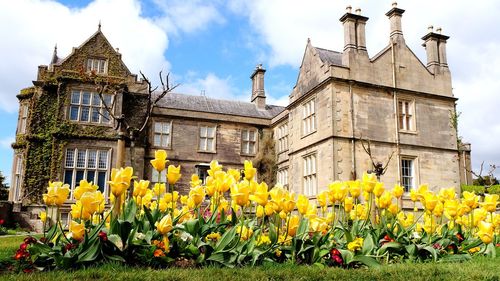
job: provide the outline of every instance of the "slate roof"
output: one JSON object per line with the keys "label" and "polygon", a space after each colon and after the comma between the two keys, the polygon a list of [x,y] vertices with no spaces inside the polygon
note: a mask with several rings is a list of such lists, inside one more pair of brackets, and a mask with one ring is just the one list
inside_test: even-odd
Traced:
{"label": "slate roof", "polygon": [[325,49],[321,48],[315,47],[318,53],[321,60],[325,63],[332,65],[342,66],[342,53],[340,52]]}
{"label": "slate roof", "polygon": [[163,108],[168,108],[195,111],[242,116],[249,117],[271,119],[283,111],[285,107],[273,105],[266,105],[266,109],[258,109],[256,105],[252,103],[240,101],[215,99],[200,95],[198,96],[174,93],[168,93],[163,99],[158,102],[157,106]]}

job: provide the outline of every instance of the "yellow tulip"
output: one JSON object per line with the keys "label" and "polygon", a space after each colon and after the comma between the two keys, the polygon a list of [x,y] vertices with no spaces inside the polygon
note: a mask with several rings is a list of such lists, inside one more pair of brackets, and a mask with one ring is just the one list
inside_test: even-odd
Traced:
{"label": "yellow tulip", "polygon": [[378,198],[377,197],[378,207],[381,209],[385,209],[389,207],[392,202],[392,196],[390,192],[386,191],[384,191],[382,195]]}
{"label": "yellow tulip", "polygon": [[393,203],[391,203],[389,207],[387,209],[393,216],[397,215],[399,211],[398,205]]}
{"label": "yellow tulip", "polygon": [[438,224],[433,220],[432,215],[425,214],[424,217],[424,223],[423,227],[424,231],[430,234],[434,233],[436,231]]}
{"label": "yellow tulip", "polygon": [[437,196],[433,193],[429,191],[427,191],[423,196],[424,206],[427,211],[432,212],[436,206],[438,202],[438,200]]}
{"label": "yellow tulip", "polygon": [[209,176],[214,177],[216,171],[221,171],[223,167],[222,165],[219,165],[218,161],[214,160],[213,159],[210,163],[210,169],[208,171]]}
{"label": "yellow tulip", "polygon": [[255,214],[257,218],[261,218],[263,217],[265,213],[264,211],[264,207],[262,205],[258,205],[256,209],[256,210]]}
{"label": "yellow tulip", "polygon": [[154,195],[152,190],[150,189],[149,188],[146,192],[146,193],[142,198],[142,205],[149,207],[152,201]]}
{"label": "yellow tulip", "polygon": [[78,223],[74,221],[71,221],[69,228],[70,233],[71,231],[72,237],[72,238],[79,241],[83,239],[85,234],[85,227],[84,223]]}
{"label": "yellow tulip", "polygon": [[246,180],[244,180],[239,183],[232,186],[231,189],[231,196],[234,203],[240,206],[245,206],[249,203],[250,187],[250,182]]}
{"label": "yellow tulip", "polygon": [[379,182],[377,182],[373,190],[373,193],[376,197],[380,197],[384,192],[385,188],[383,183]]}
{"label": "yellow tulip", "polygon": [[114,167],[112,170],[111,177],[111,181],[108,182],[111,188],[111,191],[115,197],[119,197],[120,196],[127,190],[130,185],[130,182],[133,176],[133,168],[131,167],[127,167],[125,168],[115,169]]}
{"label": "yellow tulip", "polygon": [[194,202],[195,206],[199,206],[203,201],[205,197],[205,192],[203,187],[201,186],[195,186],[197,187],[192,187],[189,193],[189,197],[192,198],[193,202]]}
{"label": "yellow tulip", "polygon": [[360,237],[358,237],[353,240],[353,241],[348,243],[348,250],[355,252],[361,249],[363,245],[364,239]]}
{"label": "yellow tulip", "polygon": [[290,193],[286,192],[285,195],[284,199],[282,200],[282,204],[281,208],[285,213],[289,213],[293,211],[295,207],[295,197],[294,193]]}
{"label": "yellow tulip", "polygon": [[307,219],[312,219],[317,217],[317,209],[315,204],[314,203],[310,203],[306,213],[305,212],[304,217],[309,218]]}
{"label": "yellow tulip", "polygon": [[473,210],[473,218],[474,218],[473,222],[474,226],[478,226],[479,222],[487,219],[488,214],[486,210],[482,208],[478,208]]}
{"label": "yellow tulip", "polygon": [[282,203],[285,198],[287,192],[286,191],[283,187],[279,186],[274,186],[269,192],[270,197],[272,202],[277,203],[272,205],[274,208],[275,212],[280,212],[282,208]]}
{"label": "yellow tulip", "polygon": [[214,181],[213,183],[215,187],[215,190],[219,192],[220,193],[224,193],[229,190],[232,185],[236,182],[233,177],[222,171],[216,171],[214,177]]}
{"label": "yellow tulip", "polygon": [[209,176],[210,177],[207,177],[205,189],[206,194],[211,197],[215,194],[216,188],[215,182],[213,178]]}
{"label": "yellow tulip", "polygon": [[219,201],[218,211],[221,212],[228,212],[230,208],[229,203],[225,198],[221,198],[220,203]]}
{"label": "yellow tulip", "polygon": [[344,208],[346,213],[348,213],[353,209],[354,205],[353,203],[354,199],[351,197],[346,197],[344,201]]}
{"label": "yellow tulip", "polygon": [[86,182],[88,181],[84,179],[80,181],[79,186],[76,187],[73,194],[75,199],[78,200],[79,200],[83,193],[88,192],[92,192],[97,190],[98,188],[98,186],[97,185],[93,185],[92,182]]}
{"label": "yellow tulip", "polygon": [[419,200],[418,195],[418,191],[414,189],[411,189],[410,192],[410,197],[411,201],[415,202]]}
{"label": "yellow tulip", "polygon": [[192,174],[190,184],[191,187],[194,187],[202,185],[202,181],[197,174]]}
{"label": "yellow tulip", "polygon": [[455,220],[458,214],[458,209],[460,205],[458,202],[458,201],[451,199],[453,200],[446,200],[443,207],[444,207],[444,213],[446,217],[450,220]]}
{"label": "yellow tulip", "polygon": [[159,233],[163,235],[165,235],[173,228],[172,223],[172,219],[170,215],[171,214],[167,214],[158,222],[155,223],[156,228]]}
{"label": "yellow tulip", "polygon": [[455,188],[453,187],[449,188],[445,188],[440,190],[438,194],[440,201],[444,203],[446,200],[450,200],[455,199],[456,195]]}
{"label": "yellow tulip", "polygon": [[236,233],[239,234],[240,238],[240,240],[245,240],[245,241],[249,239],[253,235],[253,231],[252,229],[247,227],[243,225],[244,226],[239,225],[236,229]]}
{"label": "yellow tulip", "polygon": [[180,169],[180,165],[176,167],[174,165],[170,165],[168,166],[167,179],[169,184],[173,185],[181,178]]}
{"label": "yellow tulip", "polygon": [[477,207],[478,206],[479,196],[475,195],[475,193],[473,192],[464,191],[462,195],[462,202],[470,208],[473,209]]}
{"label": "yellow tulip", "polygon": [[252,180],[254,177],[256,173],[256,168],[254,168],[252,162],[247,160],[245,160],[244,163],[244,171],[245,179],[250,180]]}
{"label": "yellow tulip", "polygon": [[314,232],[316,232],[324,234],[326,233],[328,228],[328,224],[325,218],[322,218],[318,217],[310,220],[310,229]]}
{"label": "yellow tulip", "polygon": [[86,192],[81,196],[80,201],[82,205],[83,209],[83,211],[88,213],[92,215],[97,212],[100,208],[101,203],[105,202],[104,201],[104,195],[103,197],[100,191],[96,191],[94,192]]}
{"label": "yellow tulip", "polygon": [[348,187],[345,183],[337,181],[336,182],[330,183],[329,186],[329,198],[331,202],[342,202],[345,198],[347,195],[348,191]]}
{"label": "yellow tulip", "polygon": [[227,172],[227,174],[233,178],[234,182],[238,182],[240,179],[241,178],[241,174],[240,170],[234,169],[228,169]]}
{"label": "yellow tulip", "polygon": [[165,183],[155,183],[154,187],[153,188],[154,195],[159,198],[160,197],[166,192],[166,187]]}
{"label": "yellow tulip", "polygon": [[266,183],[264,182],[263,182],[256,187],[256,191],[249,197],[252,201],[262,206],[264,206],[267,204],[268,198],[268,187]]}
{"label": "yellow tulip", "polygon": [[432,213],[433,213],[433,215],[437,217],[441,217],[443,215],[444,207],[443,203],[440,201],[438,201]]}
{"label": "yellow tulip", "polygon": [[257,244],[257,246],[264,245],[270,245],[272,243],[269,237],[270,236],[264,235],[260,235],[257,240],[256,246]]}
{"label": "yellow tulip", "polygon": [[265,205],[264,209],[266,216],[270,216],[274,214],[275,213],[275,209],[273,205],[273,204],[277,204],[273,202],[269,202]]}
{"label": "yellow tulip", "polygon": [[324,192],[319,193],[316,198],[318,202],[318,205],[324,209],[326,209],[326,208],[328,204],[328,192],[326,191],[322,191]]}
{"label": "yellow tulip", "polygon": [[365,220],[368,218],[368,211],[367,207],[363,204],[356,204],[355,209],[354,209],[356,214],[356,218],[358,219]]}
{"label": "yellow tulip", "polygon": [[361,182],[358,180],[354,180],[356,181],[348,181],[347,183],[349,187],[349,192],[351,196],[355,199],[359,197],[361,193]]}
{"label": "yellow tulip", "polygon": [[496,211],[496,207],[498,204],[499,195],[497,194],[487,194],[486,196],[485,194],[484,202],[481,203],[482,208],[489,212],[494,212]]}
{"label": "yellow tulip", "polygon": [[49,186],[47,190],[48,192],[45,194],[43,194],[43,199],[46,205],[51,206],[60,206],[64,204],[64,203],[67,199],[70,192],[69,186],[68,184],[64,184],[61,182],[49,182]]}
{"label": "yellow tulip", "polygon": [[396,184],[392,192],[394,197],[399,199],[400,198],[401,198],[404,192],[404,187],[400,185]]}
{"label": "yellow tulip", "polygon": [[481,239],[483,243],[487,244],[491,243],[493,239],[494,229],[492,224],[482,221],[478,224],[479,230],[477,234],[480,239]]}
{"label": "yellow tulip", "polygon": [[300,222],[300,218],[296,215],[292,215],[294,216],[291,216],[288,222],[287,235],[290,236],[295,236],[297,230]]}
{"label": "yellow tulip", "polygon": [[134,180],[134,185],[133,196],[135,197],[139,196],[141,197],[145,196],[150,184],[150,182],[146,180],[140,180],[139,182],[135,181]]}
{"label": "yellow tulip", "polygon": [[298,208],[299,213],[303,215],[307,213],[309,205],[309,199],[304,195],[300,194],[298,197],[296,205],[297,205],[297,210]]}
{"label": "yellow tulip", "polygon": [[427,194],[429,192],[427,184],[423,184],[419,186],[417,190],[417,196],[418,200],[422,201],[426,193]]}
{"label": "yellow tulip", "polygon": [[373,190],[378,181],[376,175],[372,173],[373,174],[369,174],[365,172],[363,175],[362,179],[363,183],[363,190],[366,192],[371,193]]}
{"label": "yellow tulip", "polygon": [[39,213],[40,220],[41,220],[44,225],[47,219],[47,213],[44,211],[43,211]]}
{"label": "yellow tulip", "polygon": [[156,150],[155,153],[155,159],[151,160],[150,162],[154,169],[160,173],[164,170],[167,162],[168,162],[167,157],[167,152],[164,150]]}

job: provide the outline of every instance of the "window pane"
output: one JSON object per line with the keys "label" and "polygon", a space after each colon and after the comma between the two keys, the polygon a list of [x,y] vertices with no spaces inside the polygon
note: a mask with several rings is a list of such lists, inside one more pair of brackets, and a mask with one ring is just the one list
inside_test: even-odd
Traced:
{"label": "window pane", "polygon": [[81,104],[84,105],[90,105],[90,103],[91,93],[89,92],[83,92],[82,95],[82,99]]}
{"label": "window pane", "polygon": [[82,107],[81,110],[80,121],[84,121],[88,122],[89,120],[89,107]]}
{"label": "window pane", "polygon": [[77,159],[76,166],[78,168],[85,168],[86,152],[85,150],[80,150],[82,151],[78,151],[77,155]]}
{"label": "window pane", "polygon": [[152,145],[157,146],[161,146],[161,135],[157,134],[155,134],[154,137],[154,144]]}
{"label": "window pane", "polygon": [[255,131],[250,131],[249,134],[249,140],[255,141]]}
{"label": "window pane", "polygon": [[253,154],[254,152],[255,154],[255,143],[251,142],[249,144],[249,153]]}
{"label": "window pane", "polygon": [[170,131],[170,124],[166,122],[164,124],[163,122],[162,131],[163,133],[168,134]]}
{"label": "window pane", "polygon": [[207,151],[213,151],[214,149],[213,147],[214,141],[213,139],[207,139]]}
{"label": "window pane", "polygon": [[207,127],[200,127],[200,137],[207,137]]}
{"label": "window pane", "polygon": [[95,177],[95,171],[87,171],[87,174],[86,179],[88,182],[92,182],[94,183],[96,182]]}
{"label": "window pane", "polygon": [[207,136],[210,137],[214,137],[215,135],[215,131],[213,127],[207,127]]}
{"label": "window pane", "polygon": [[69,184],[71,187],[73,183],[72,184],[73,170],[65,170],[64,177],[64,182],[65,184]]}
{"label": "window pane", "polygon": [[93,93],[92,98],[92,105],[95,106],[99,106],[101,105],[101,101],[98,93]]}
{"label": "window pane", "polygon": [[162,131],[162,123],[158,122],[155,122],[154,125],[154,132],[157,133],[161,133]]}
{"label": "window pane", "polygon": [[112,120],[110,120],[110,115],[108,111],[104,108],[103,108],[101,112],[102,116],[102,123],[108,123]]}
{"label": "window pane", "polygon": [[84,171],[82,170],[78,170],[76,173],[75,184],[78,185],[79,185],[80,182],[83,178],[84,180]]}
{"label": "window pane", "polygon": [[205,151],[206,149],[206,145],[207,139],[205,138],[200,138],[199,150]]}
{"label": "window pane", "polygon": [[92,122],[94,122],[98,123],[99,121],[100,114],[99,113],[99,108],[97,108],[93,107],[92,110]]}
{"label": "window pane", "polygon": [[108,151],[99,151],[99,155],[98,168],[101,169],[107,169],[108,167]]}
{"label": "window pane", "polygon": [[162,147],[168,147],[169,145],[169,137],[165,135],[164,134],[161,138],[161,143]]}
{"label": "window pane", "polygon": [[71,106],[70,109],[70,120],[74,121],[78,121],[79,109],[79,107],[77,106]]}
{"label": "window pane", "polygon": [[74,149],[68,149],[66,152],[66,159],[65,166],[69,168],[75,167],[74,166]]}
{"label": "window pane", "polygon": [[107,107],[108,105],[108,107],[112,105],[112,95],[108,94],[103,94],[103,99],[106,105]]}
{"label": "window pane", "polygon": [[95,169],[96,167],[96,165],[97,151],[93,150],[89,150],[88,153],[88,160],[87,167],[91,169]]}
{"label": "window pane", "polygon": [[104,193],[104,189],[106,180],[106,172],[98,172],[97,185],[99,186],[99,190]]}
{"label": "window pane", "polygon": [[91,71],[92,69],[92,61],[93,61],[92,59],[88,59],[87,62],[86,67],[86,71]]}
{"label": "window pane", "polygon": [[80,102],[80,92],[78,91],[73,91],[71,97],[71,103],[74,104],[79,104]]}

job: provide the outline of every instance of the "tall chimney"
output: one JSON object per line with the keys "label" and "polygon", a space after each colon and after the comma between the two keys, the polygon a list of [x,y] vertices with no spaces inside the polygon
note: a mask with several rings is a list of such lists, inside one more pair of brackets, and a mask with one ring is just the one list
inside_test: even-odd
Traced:
{"label": "tall chimney", "polygon": [[435,74],[441,73],[443,70],[448,68],[447,60],[446,55],[446,43],[450,36],[442,35],[439,27],[434,33],[432,25],[429,28],[429,33],[422,37],[422,39],[424,42],[423,46],[425,47],[427,55],[427,67],[429,71]]}
{"label": "tall chimney", "polygon": [[405,11],[405,10],[398,8],[397,9],[397,4],[395,1],[392,5],[392,9],[386,13],[386,16],[388,16],[390,21],[390,37],[392,41],[399,41],[404,42],[404,40],[401,21],[402,15]]}
{"label": "tall chimney", "polygon": [[260,65],[257,65],[254,71],[250,77],[252,80],[252,93],[251,102],[255,104],[256,105],[258,109],[265,109],[266,105],[266,97],[264,87],[264,74],[266,71],[262,66],[262,64],[258,64]]}
{"label": "tall chimney", "polygon": [[344,29],[344,45],[342,61],[343,65],[349,66],[351,59],[357,54],[367,55],[366,45],[365,28],[366,22],[368,18],[361,15],[361,9],[356,9],[356,14],[352,13],[352,7],[348,6],[346,9],[346,13],[338,20],[343,23]]}

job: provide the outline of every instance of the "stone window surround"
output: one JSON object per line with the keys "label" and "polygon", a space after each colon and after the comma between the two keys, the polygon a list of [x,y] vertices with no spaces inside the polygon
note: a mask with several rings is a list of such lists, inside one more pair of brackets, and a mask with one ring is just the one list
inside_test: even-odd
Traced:
{"label": "stone window surround", "polygon": [[416,189],[419,185],[419,166],[418,157],[413,155],[400,155],[399,158],[400,171],[399,172],[399,177],[401,185],[405,190],[405,194],[409,194],[410,190],[406,190],[406,187],[402,184],[404,183],[403,178],[403,160],[411,160],[412,164],[411,168],[412,173],[411,178],[412,176],[412,184],[411,189]]}
{"label": "stone window surround", "polygon": [[285,122],[276,128],[276,132],[278,145],[278,153],[280,153],[288,151],[288,122]]}
{"label": "stone window surround", "polygon": [[[161,120],[155,119],[157,120],[153,120],[153,125],[152,125],[150,137],[151,137],[151,147],[155,149],[165,149],[170,150],[172,149],[172,145],[173,137],[172,139],[173,131],[173,120],[167,121],[169,120]],[[166,147],[159,145],[160,146],[155,145],[155,135],[159,134],[155,131],[156,122],[157,123],[169,123],[169,125],[168,144]],[[160,136],[167,135],[162,133],[161,133]]]}
{"label": "stone window surround", "polygon": [[[241,149],[240,150],[240,154],[243,155],[248,156],[252,156],[256,155],[258,146],[258,130],[254,128],[242,128],[240,131],[240,140],[241,138],[240,145]],[[254,144],[253,149],[254,147],[253,151],[244,151],[245,149],[245,143],[252,143]],[[250,133],[250,132],[254,132],[254,136],[253,140],[247,139],[249,140],[245,140],[244,135],[245,132],[248,132],[248,138]]]}
{"label": "stone window surround", "polygon": [[[202,153],[216,153],[217,151],[217,131],[218,125],[213,123],[199,123],[198,126],[198,137],[197,148],[197,152]],[[201,132],[202,128],[213,128],[214,132],[212,137],[208,137],[208,129],[207,132],[207,137],[202,137],[205,138],[213,138],[213,141],[212,150],[204,150],[200,149],[202,138]]]}
{"label": "stone window surround", "polygon": [[[397,99],[397,107],[398,127],[398,131],[402,133],[417,134],[416,117],[416,105],[415,98],[403,95],[399,95]],[[401,123],[401,115],[404,114],[405,118],[407,114],[401,112],[400,107],[400,102],[404,102],[408,103],[408,107],[410,111],[410,118],[409,122],[410,128],[403,128],[408,126]]]}
{"label": "stone window surround", "polygon": [[[88,179],[86,175],[89,170],[97,172],[101,171],[106,171],[105,180],[104,191],[103,193],[107,201],[110,193],[108,181],[111,175],[111,169],[112,153],[113,149],[109,147],[90,146],[78,145],[70,145],[65,147],[62,165],[62,181],[65,182],[65,171],[71,169],[73,170],[72,181],[70,185],[70,190],[69,201],[74,202],[73,194],[75,188],[80,184],[76,180],[76,170],[84,170],[84,175],[83,179],[91,181],[95,184],[98,184],[94,180]],[[86,150],[86,163],[84,164],[84,168],[78,168],[77,165],[78,150]],[[96,168],[88,168],[88,150],[96,150]],[[106,168],[99,168],[99,161],[98,157],[99,151],[107,151]],[[74,154],[73,167],[67,167],[66,163],[67,159],[67,151],[72,149],[76,149]]]}
{"label": "stone window surround", "polygon": [[[314,96],[304,101],[301,105],[301,116],[302,114],[301,121],[301,134],[302,138],[314,133],[317,131],[316,120],[316,102],[316,96]],[[313,106],[310,107],[310,112],[306,113],[307,107],[312,103]],[[310,119],[310,127],[306,129],[307,123]]]}
{"label": "stone window surround", "polygon": [[[100,115],[99,118],[101,121],[98,122],[92,122],[92,108],[98,107],[92,105],[92,98],[93,94],[99,94],[88,87],[73,87],[68,90],[69,95],[68,100],[69,98],[68,106],[65,107],[67,111],[65,115],[68,121],[79,124],[84,125],[102,126],[111,127],[113,126],[113,121],[111,115],[109,118],[109,122],[103,122],[102,119],[105,117]],[[82,92],[87,92],[91,93],[89,109],[89,121],[81,121],[80,118],[82,103],[81,104],[82,96]],[[71,106],[73,105],[79,107],[78,114],[78,120],[71,120]],[[80,100],[78,104],[71,102],[73,92],[77,91],[81,92],[80,93]],[[111,96],[110,105],[107,106],[114,106],[114,99],[117,97],[113,94],[106,94]],[[103,103],[99,96],[100,103],[99,108],[101,108],[103,113],[106,110]],[[114,112],[114,108],[111,108],[111,111]],[[82,106],[87,106],[86,104]]]}
{"label": "stone window surround", "polygon": [[277,183],[281,185],[286,189],[288,190],[289,188],[288,177],[288,173],[289,167],[287,166],[288,167],[283,167],[278,169],[277,174]]}
{"label": "stone window surround", "polygon": [[[85,66],[84,66],[87,73],[89,73],[95,70],[95,74],[99,74],[103,75],[108,73],[108,61],[106,58],[102,57],[88,57],[85,61]],[[101,67],[100,63],[104,63]],[[102,66],[102,72],[101,70],[100,72],[101,68]],[[96,65],[95,63],[97,63],[97,67]]]}
{"label": "stone window surround", "polygon": [[[307,196],[316,196],[317,194],[317,154],[315,150],[314,152],[308,153],[302,156],[303,160],[303,164],[302,169],[303,172],[302,177],[303,178],[302,193]],[[308,167],[308,161],[310,161],[311,165],[312,166]]]}
{"label": "stone window surround", "polygon": [[26,103],[21,103],[19,109],[19,118],[17,130],[17,134],[26,134],[27,126],[28,115],[29,111],[29,107],[27,103],[25,102]]}
{"label": "stone window surround", "polygon": [[12,199],[14,202],[18,202],[20,199],[21,194],[21,190],[23,183],[23,167],[24,169],[23,162],[24,158],[22,152],[17,152],[14,154],[14,158],[12,172],[12,183],[11,187],[14,190]]}

